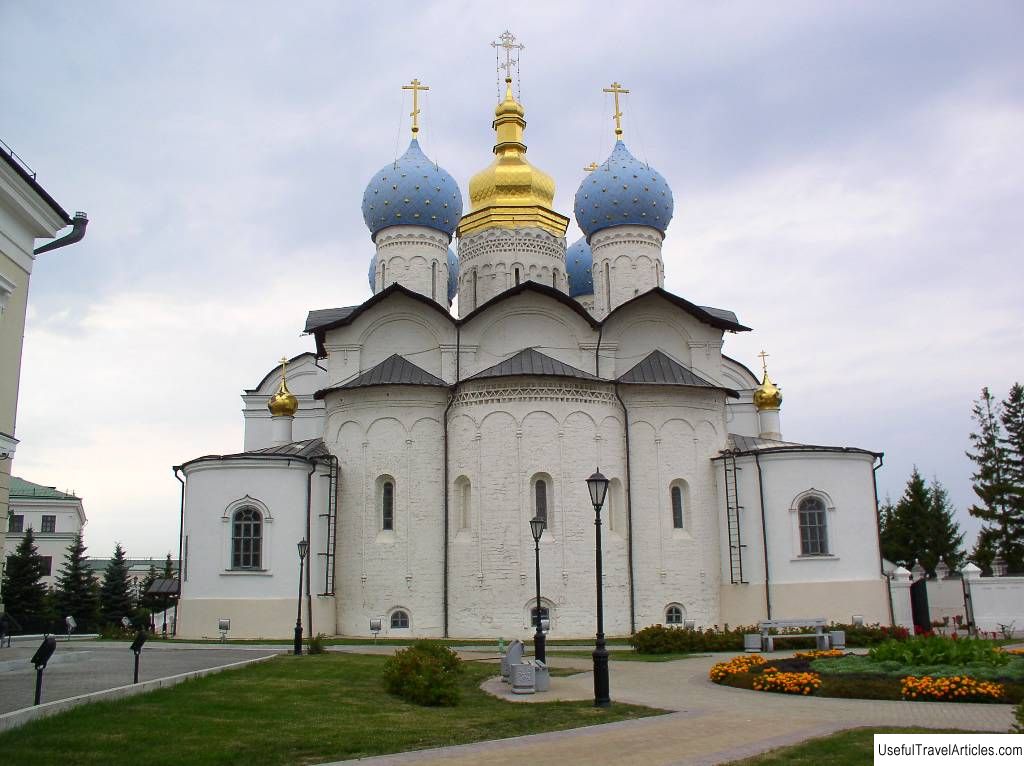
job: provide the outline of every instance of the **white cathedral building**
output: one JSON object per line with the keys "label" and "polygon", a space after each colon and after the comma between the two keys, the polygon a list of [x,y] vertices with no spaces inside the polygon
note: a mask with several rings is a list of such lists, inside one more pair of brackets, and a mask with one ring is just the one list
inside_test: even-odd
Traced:
{"label": "white cathedral building", "polygon": [[[526,160],[525,114],[507,79],[506,94],[494,111],[495,160],[470,180],[468,212],[457,182],[424,154],[417,140],[416,104],[410,148],[368,181],[362,213],[376,248],[369,275],[373,295],[358,306],[312,310],[304,325],[316,348],[287,361],[244,394],[244,447],[236,454],[195,457],[174,469],[182,482],[180,637],[215,636],[219,619],[231,619],[230,637],[290,637],[300,602],[305,632],[368,637],[372,618],[382,617],[384,636],[529,637],[536,614],[532,517],[547,519],[540,546],[542,604],[553,637],[582,637],[595,632],[595,525],[585,479],[598,467],[611,480],[603,520],[605,630],[619,636],[652,624],[739,625],[773,617],[891,622],[891,608],[879,550],[874,469],[882,456],[872,450],[791,443],[782,438],[779,388],[722,352],[727,335],[749,331],[730,310],[704,306],[665,290],[662,246],[674,211],[671,189],[661,174],[629,153],[617,121],[615,150],[583,180],[575,196],[575,218],[585,237],[566,247],[567,217],[553,209],[554,180]],[[298,541],[309,540],[308,564],[299,582]],[[457,292],[458,317],[449,310]]]}

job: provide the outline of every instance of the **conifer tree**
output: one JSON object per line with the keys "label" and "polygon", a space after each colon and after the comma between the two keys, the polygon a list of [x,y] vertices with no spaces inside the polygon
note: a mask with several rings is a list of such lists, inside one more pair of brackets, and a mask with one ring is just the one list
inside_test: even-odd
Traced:
{"label": "conifer tree", "polygon": [[100,589],[100,610],[103,623],[107,625],[120,623],[123,617],[131,617],[133,612],[130,593],[129,568],[123,548],[117,542],[113,557],[106,567]]}
{"label": "conifer tree", "polygon": [[21,627],[22,631],[31,632],[49,630],[52,617],[50,613],[46,587],[42,581],[45,571],[44,563],[35,545],[33,530],[29,527],[12,555],[8,557],[3,578],[2,589],[6,609]]}
{"label": "conifer tree", "polygon": [[1004,553],[1010,572],[1024,573],[1024,387],[1018,382],[1011,387],[1008,397],[1002,403],[1001,421],[1005,431],[1003,443],[1007,458],[1006,479],[1009,510],[1007,521],[1008,547]]}
{"label": "conifer tree", "polygon": [[954,517],[954,510],[949,500],[947,491],[937,478],[933,478],[929,488],[930,500],[925,527],[925,536],[922,542],[924,547],[919,553],[918,557],[924,567],[929,573],[934,574],[936,565],[943,560],[951,570],[958,571],[963,567],[965,556],[963,546],[964,535]]}
{"label": "conifer tree", "polygon": [[89,632],[96,629],[98,620],[98,586],[94,575],[87,565],[85,555],[86,549],[80,531],[68,547],[64,562],[58,575],[58,580],[55,592],[55,600],[58,612],[57,619],[62,620],[68,616],[74,617],[77,623],[79,632]]}
{"label": "conifer tree", "polygon": [[[1014,457],[1008,449],[1008,442],[1003,430],[1003,419],[1007,415],[986,386],[972,408],[972,416],[977,425],[977,431],[969,435],[974,451],[966,454],[975,463],[976,471],[972,476],[974,491],[980,502],[968,509],[970,514],[987,522],[983,527],[986,545],[991,545],[993,552],[1005,558],[1011,571],[1020,571],[1024,566],[1024,528],[1024,509],[1014,508],[1014,498],[1018,493],[1014,491],[1012,462]],[[1015,419],[1015,412],[1008,417]]]}
{"label": "conifer tree", "polygon": [[156,612],[156,597],[147,593],[153,583],[159,576],[155,565],[151,564],[139,587],[139,606]]}
{"label": "conifer tree", "polygon": [[900,499],[894,507],[890,502],[880,508],[880,538],[883,557],[910,569],[917,560],[932,576],[939,561],[944,561],[953,570],[959,569],[963,562],[962,544],[963,540],[945,489],[936,478],[929,487],[915,466]]}

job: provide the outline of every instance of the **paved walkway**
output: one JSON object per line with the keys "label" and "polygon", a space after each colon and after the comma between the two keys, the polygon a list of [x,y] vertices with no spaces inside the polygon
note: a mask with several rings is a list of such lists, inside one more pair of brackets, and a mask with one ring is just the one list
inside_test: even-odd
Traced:
{"label": "paved walkway", "polygon": [[[42,701],[49,702],[132,684],[135,659],[128,642],[98,641],[58,641],[56,650],[44,671]],[[149,641],[141,653],[139,680],[145,681],[218,666],[289,650],[287,646],[194,645]],[[29,661],[38,646],[37,642],[15,642],[8,648],[0,649],[0,715],[33,705],[35,683],[35,670]]]}
{"label": "paved walkway", "polygon": [[[640,704],[674,711],[671,715],[482,743],[341,762],[366,766],[396,766],[415,763],[419,766],[476,766],[568,765],[582,763],[594,766],[689,766],[720,764],[843,729],[861,726],[900,726],[1006,732],[1012,724],[1012,705],[878,701],[813,698],[755,692],[716,685],[707,680],[711,664],[735,655],[731,653],[660,663],[621,661],[611,663],[611,694],[613,701]],[[590,672],[552,679],[552,693],[514,698],[535,701],[550,699],[591,699],[594,688]],[[588,668],[588,661],[551,656],[551,666]]]}

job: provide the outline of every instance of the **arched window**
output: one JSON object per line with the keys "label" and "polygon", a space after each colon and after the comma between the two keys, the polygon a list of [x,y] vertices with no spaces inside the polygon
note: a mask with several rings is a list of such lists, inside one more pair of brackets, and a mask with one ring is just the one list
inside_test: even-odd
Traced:
{"label": "arched window", "polygon": [[514,281],[515,285],[519,285],[521,280],[520,268],[518,266],[514,268]]}
{"label": "arched window", "polygon": [[546,523],[548,519],[548,485],[545,479],[540,478],[535,481],[534,488],[534,506],[535,516],[544,519]]}
{"label": "arched window", "polygon": [[431,298],[436,301],[437,297],[437,261],[431,263]]}
{"label": "arched window", "polygon": [[383,290],[386,286],[386,265],[382,259],[381,265],[381,269],[380,276],[381,280],[380,289]]}
{"label": "arched window", "polygon": [[539,610],[536,606],[532,607],[530,611],[530,626],[534,628],[538,627],[538,615],[540,620],[548,620],[550,625],[550,612],[549,607],[542,605]]}
{"label": "arched window", "polygon": [[381,485],[381,530],[390,531],[394,530],[394,482],[389,478],[384,478]]}
{"label": "arched window", "polygon": [[828,550],[826,530],[826,505],[822,498],[812,495],[802,499],[799,503],[798,509],[801,555],[813,556],[822,555],[828,555]]}
{"label": "arched window", "polygon": [[685,529],[685,518],[684,513],[685,509],[683,487],[678,483],[674,483],[670,489],[670,494],[672,511],[673,529]]}
{"label": "arched window", "polygon": [[234,513],[232,519],[232,569],[261,569],[262,557],[262,517],[257,510],[250,508],[242,508]]}
{"label": "arched window", "polygon": [[472,308],[475,309],[478,304],[478,273],[476,269],[474,269],[472,275]]}
{"label": "arched window", "polygon": [[455,482],[455,498],[457,513],[456,517],[458,521],[458,529],[468,531],[471,527],[471,514],[472,508],[471,485],[470,480],[464,476],[459,476]]}
{"label": "arched window", "polygon": [[682,625],[684,620],[685,612],[683,608],[678,604],[671,604],[666,608],[665,617],[665,624],[670,625]]}
{"label": "arched window", "polygon": [[552,287],[557,288],[558,284],[558,270],[553,268],[552,273]]}
{"label": "arched window", "polygon": [[408,612],[400,609],[395,611],[391,614],[390,621],[390,625],[391,629],[408,629],[410,626],[410,621]]}
{"label": "arched window", "polygon": [[605,261],[604,266],[604,284],[606,303],[606,307],[609,312],[611,311],[610,270],[610,266],[608,261]]}

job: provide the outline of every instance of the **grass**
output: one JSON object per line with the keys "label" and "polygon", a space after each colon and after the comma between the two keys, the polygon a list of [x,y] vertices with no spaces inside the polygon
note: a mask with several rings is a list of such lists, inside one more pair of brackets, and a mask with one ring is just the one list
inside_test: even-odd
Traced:
{"label": "grass", "polygon": [[479,684],[497,671],[492,663],[464,663],[463,702],[456,708],[421,708],[398,700],[382,691],[382,669],[387,657],[336,653],[301,657],[283,656],[249,667],[192,680],[179,685],[119,701],[92,704],[0,734],[0,750],[5,765],[106,766],[130,754],[132,762],[200,766],[309,764],[509,737],[661,714],[655,709],[618,704],[606,709],[594,708],[589,701],[524,704],[506,703],[479,690]]}
{"label": "grass", "polygon": [[[609,647],[609,655],[612,661],[659,662],[665,662],[696,657],[704,657],[708,654],[695,653],[640,654],[631,649],[618,649],[614,647]],[[592,651],[555,650],[557,651],[546,651],[549,656],[575,657],[591,659]]]}
{"label": "grass", "polygon": [[811,665],[811,669],[819,673],[832,675],[869,673],[900,678],[906,676],[919,676],[946,677],[965,674],[977,679],[994,680],[1011,680],[1024,683],[1024,657],[1014,657],[1004,665],[996,666],[981,661],[952,664],[908,665],[895,660],[873,660],[866,656],[848,655],[841,658],[815,660]]}
{"label": "grass", "polygon": [[[893,728],[877,729],[859,728],[842,731],[825,737],[808,740],[799,744],[774,750],[743,760],[732,762],[729,766],[811,766],[825,764],[832,766],[863,766],[874,762],[873,737],[874,733],[936,733],[935,730],[903,728]],[[958,730],[945,730],[954,733],[962,733]]]}

